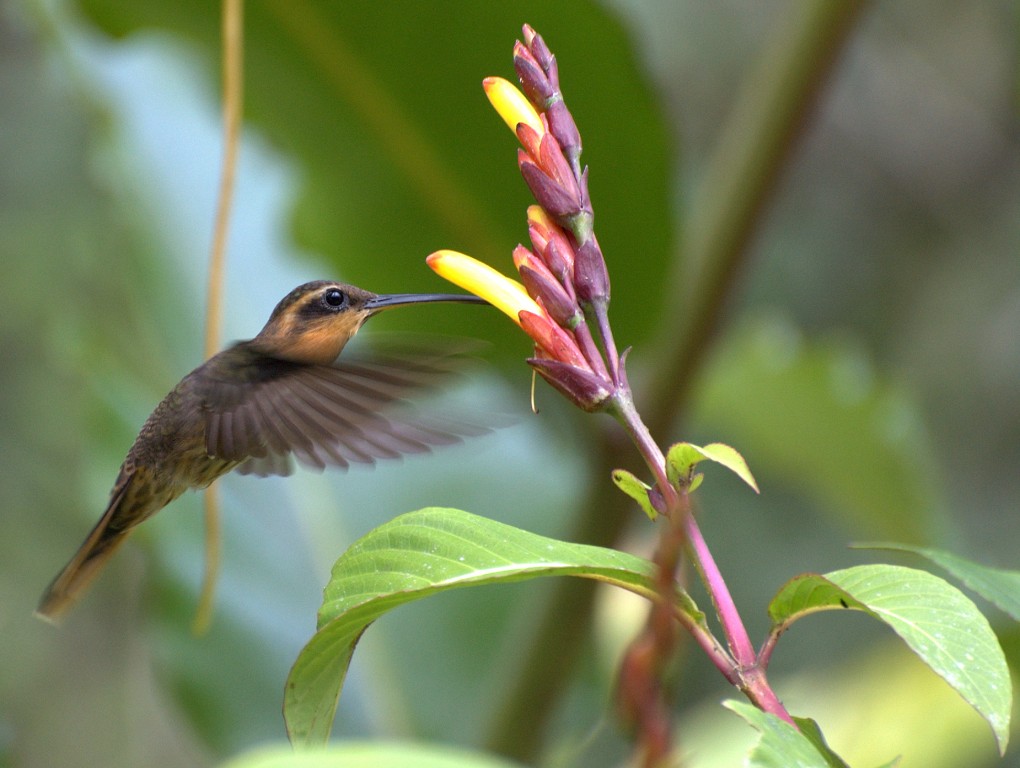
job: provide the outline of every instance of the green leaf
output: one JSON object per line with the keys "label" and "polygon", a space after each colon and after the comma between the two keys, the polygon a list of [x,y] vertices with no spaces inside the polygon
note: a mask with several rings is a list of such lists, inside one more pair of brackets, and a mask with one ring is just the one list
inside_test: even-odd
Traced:
{"label": "green leaf", "polygon": [[759,488],[743,456],[731,446],[721,443],[713,443],[701,448],[705,458],[725,466],[736,474],[758,494]]}
{"label": "green leaf", "polygon": [[816,722],[812,719],[794,716],[794,720],[803,736],[809,740],[820,754],[824,757],[831,768],[850,768],[848,764],[830,748]]}
{"label": "green leaf", "polygon": [[652,505],[648,496],[649,486],[627,470],[617,469],[612,472],[612,479],[619,489],[639,504],[649,519],[655,520],[658,514]]}
{"label": "green leaf", "polygon": [[941,508],[931,447],[918,408],[905,392],[878,376],[864,352],[844,341],[804,339],[798,329],[779,319],[756,317],[728,335],[706,367],[694,396],[695,428],[717,433],[723,430],[747,455],[754,455],[757,473],[768,472],[819,501],[825,509],[891,537],[920,542],[930,528],[932,515]]}
{"label": "green leaf", "polygon": [[703,447],[688,443],[678,443],[671,446],[667,454],[667,478],[675,485],[682,482],[690,482],[690,490],[694,490],[700,483],[692,474],[693,467],[704,460],[710,460],[725,466],[736,474],[757,493],[759,488],[743,456],[731,446],[720,443],[713,443]]}
{"label": "green leaf", "polygon": [[359,742],[346,742],[329,748],[300,751],[296,752],[292,747],[264,747],[246,753],[221,764],[220,768],[338,768],[405,768],[410,765],[419,768],[512,768],[517,764],[494,756],[446,747],[422,744]]}
{"label": "green leaf", "polygon": [[[297,745],[321,745],[327,741],[344,678],[356,643],[370,623],[395,607],[450,589],[487,584],[515,582],[545,576],[575,576],[608,582],[647,597],[655,594],[652,565],[643,559],[615,550],[557,541],[455,509],[429,508],[397,517],[358,540],[335,563],[319,614],[317,632],[300,653],[287,679],[283,714],[291,740]],[[703,624],[704,618],[690,598],[681,592],[679,609]]]}
{"label": "green leaf", "polygon": [[831,761],[819,751],[809,738],[788,723],[776,716],[762,711],[743,701],[729,700],[722,704],[740,716],[762,734],[760,740],[751,751],[745,764],[749,768],[831,768],[840,764]]}
{"label": "green leaf", "polygon": [[782,587],[769,604],[768,611],[774,630],[783,631],[791,623],[808,614],[824,610],[853,608],[858,610],[867,611],[867,606],[856,599],[848,592],[822,576],[815,574],[802,574],[793,578]]}
{"label": "green leaf", "polygon": [[669,447],[666,459],[667,479],[675,486],[688,479],[694,466],[705,458],[700,448],[690,443],[676,443]]}
{"label": "green leaf", "polygon": [[[525,208],[531,200],[516,165],[517,140],[486,103],[480,80],[490,74],[514,79],[511,50],[524,22],[532,23],[557,55],[562,89],[584,140],[583,162],[589,166],[599,241],[613,272],[615,334],[633,341],[648,336],[658,318],[637,308],[659,305],[673,245],[670,182],[670,144],[661,113],[634,56],[629,32],[599,4],[583,1],[492,3],[453,1],[423,4],[410,13],[403,3],[299,2],[248,3],[245,7],[245,119],[298,164],[299,187],[291,218],[292,231],[303,250],[317,254],[345,280],[376,291],[442,290],[442,282],[425,267],[424,256],[440,248],[457,248],[511,273],[513,244],[526,239]],[[203,0],[79,0],[82,15],[116,37],[153,29],[183,38],[204,64],[211,88],[219,82],[221,5]],[[497,312],[472,312],[472,331],[485,338],[511,329]],[[429,317],[435,331],[456,333],[465,313],[438,310]],[[526,347],[523,335],[518,346],[505,346],[505,355],[519,358]]]}
{"label": "green leaf", "polygon": [[882,549],[909,552],[921,555],[950,573],[972,590],[1007,613],[1014,619],[1020,621],[1020,571],[998,569],[979,564],[943,550],[913,546],[905,543],[858,543],[855,548],[868,549]]}
{"label": "green leaf", "polygon": [[986,619],[966,596],[947,582],[924,571],[889,565],[866,565],[833,572],[824,576],[804,575],[787,582],[769,605],[774,632],[781,631],[798,618],[818,610],[850,608],[863,611],[890,626],[916,655],[965,699],[991,726],[1001,753],[1006,749],[1012,700],[1009,672],[1002,650]]}

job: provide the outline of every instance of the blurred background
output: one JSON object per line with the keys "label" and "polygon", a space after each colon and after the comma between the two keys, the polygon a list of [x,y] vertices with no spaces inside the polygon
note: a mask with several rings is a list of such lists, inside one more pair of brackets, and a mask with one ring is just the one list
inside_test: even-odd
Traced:
{"label": "blurred background", "polygon": [[[201,497],[191,493],[142,527],[59,631],[31,617],[39,593],[99,516],[123,456],[152,406],[201,359],[205,273],[221,156],[218,3],[11,0],[0,5],[0,469],[4,532],[0,545],[0,766],[206,766],[285,737],[280,712],[286,670],[310,635],[331,563],[358,536],[398,514],[429,505],[453,506],[548,535],[574,538],[594,509],[584,501],[614,495],[594,445],[616,444],[602,419],[571,412],[540,384],[538,416],[530,414],[526,338],[497,314],[437,305],[373,321],[366,333],[420,329],[485,338],[492,370],[447,396],[451,406],[517,413],[518,425],[456,448],[367,470],[266,480],[228,476],[222,484],[225,552],[216,623],[204,638],[189,633],[202,566]],[[908,2],[867,4],[832,44],[831,68],[812,70],[820,86],[757,208],[701,359],[675,387],[677,402],[638,402],[670,416],[659,442],[725,440],[744,452],[763,490],[760,497],[711,469],[701,495],[703,528],[754,637],[765,636],[767,601],[790,576],[877,560],[924,567],[904,556],[847,549],[853,541],[897,540],[940,546],[991,565],[1017,568],[1020,528],[1020,148],[1017,3]],[[632,350],[631,377],[650,392],[684,341],[674,331],[691,304],[705,222],[723,199],[730,143],[770,61],[781,54],[807,4],[629,0],[555,3],[331,4],[263,1],[246,6],[246,118],[227,266],[225,341],[255,335],[280,297],[305,279],[340,278],[381,293],[446,290],[422,262],[436,248],[463,249],[509,272],[512,245],[526,238],[527,191],[515,168],[515,141],[485,102],[479,83],[488,74],[512,78],[511,47],[525,21],[537,27],[559,58],[563,88],[584,139],[599,238],[611,267],[615,337]],[[531,759],[549,765],[618,765],[629,752],[610,712],[615,658],[641,618],[641,606],[608,591],[596,595],[592,628],[565,648],[535,637],[556,584],[530,583],[447,594],[394,612],[365,633],[341,701],[333,738],[419,739],[479,748],[498,741],[499,715],[522,673],[523,649],[535,645],[571,671],[562,692],[531,692],[550,706]],[[779,643],[770,678],[791,711],[817,718],[833,747],[857,766],[905,755],[904,766],[1017,765],[1015,754],[999,761],[985,722],[886,633],[862,616],[824,616],[801,622]],[[734,766],[753,734],[717,702],[735,694],[696,652],[678,670],[678,738],[691,766]],[[652,540],[651,524],[629,509],[623,545],[644,553]],[[1016,668],[1017,631],[983,603]],[[638,472],[639,458],[617,443],[611,460]]]}

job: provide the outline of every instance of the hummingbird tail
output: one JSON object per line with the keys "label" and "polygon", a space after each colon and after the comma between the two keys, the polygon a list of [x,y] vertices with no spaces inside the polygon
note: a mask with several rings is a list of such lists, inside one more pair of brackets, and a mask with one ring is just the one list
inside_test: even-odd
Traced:
{"label": "hummingbird tail", "polygon": [[57,624],[65,613],[82,595],[130,532],[131,526],[112,528],[111,523],[117,515],[126,489],[121,488],[111,501],[102,517],[72,558],[47,587],[35,611],[36,616],[50,623]]}

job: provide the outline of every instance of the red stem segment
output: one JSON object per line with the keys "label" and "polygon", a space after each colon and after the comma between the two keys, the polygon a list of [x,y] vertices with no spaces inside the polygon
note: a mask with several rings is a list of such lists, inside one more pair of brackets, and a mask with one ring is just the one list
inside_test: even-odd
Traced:
{"label": "red stem segment", "polygon": [[[723,675],[759,707],[793,724],[793,720],[769,685],[731,594],[693,515],[687,493],[674,487],[667,478],[664,456],[634,407],[632,396],[623,373],[623,382],[613,399],[612,411],[628,432],[656,480],[656,486],[662,497],[667,526],[663,527],[655,560],[660,601],[651,611],[645,630],[632,645],[620,674],[654,674],[664,669],[675,645],[674,638],[662,628],[663,614],[658,605],[675,603],[676,577],[682,552],[686,549],[712,601],[730,652],[725,653],[708,631],[692,622],[684,623],[694,637]],[[662,697],[652,698],[649,685],[640,685],[635,693],[621,687],[621,694],[643,693],[642,701],[634,703],[632,714],[650,728],[643,734],[653,741],[644,743],[642,759],[646,765],[653,766],[666,755],[659,750],[663,745],[656,727],[660,716],[651,705]],[[637,664],[633,658],[640,658],[649,650],[657,651],[656,658],[645,664]]]}

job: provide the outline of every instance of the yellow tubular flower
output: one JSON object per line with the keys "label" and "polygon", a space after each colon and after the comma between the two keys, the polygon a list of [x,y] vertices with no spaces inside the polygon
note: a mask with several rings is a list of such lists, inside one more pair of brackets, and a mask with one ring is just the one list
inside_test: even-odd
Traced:
{"label": "yellow tubular flower", "polygon": [[483,87],[489,100],[493,107],[516,136],[517,124],[524,123],[530,126],[540,137],[545,134],[546,130],[538,113],[522,92],[507,80],[499,77],[488,77],[483,80]]}
{"label": "yellow tubular flower", "polygon": [[464,254],[450,250],[440,250],[429,255],[426,259],[427,265],[443,278],[484,299],[504,313],[520,325],[519,313],[525,310],[544,317],[545,313],[526,291],[523,285],[505,276],[484,263]]}

